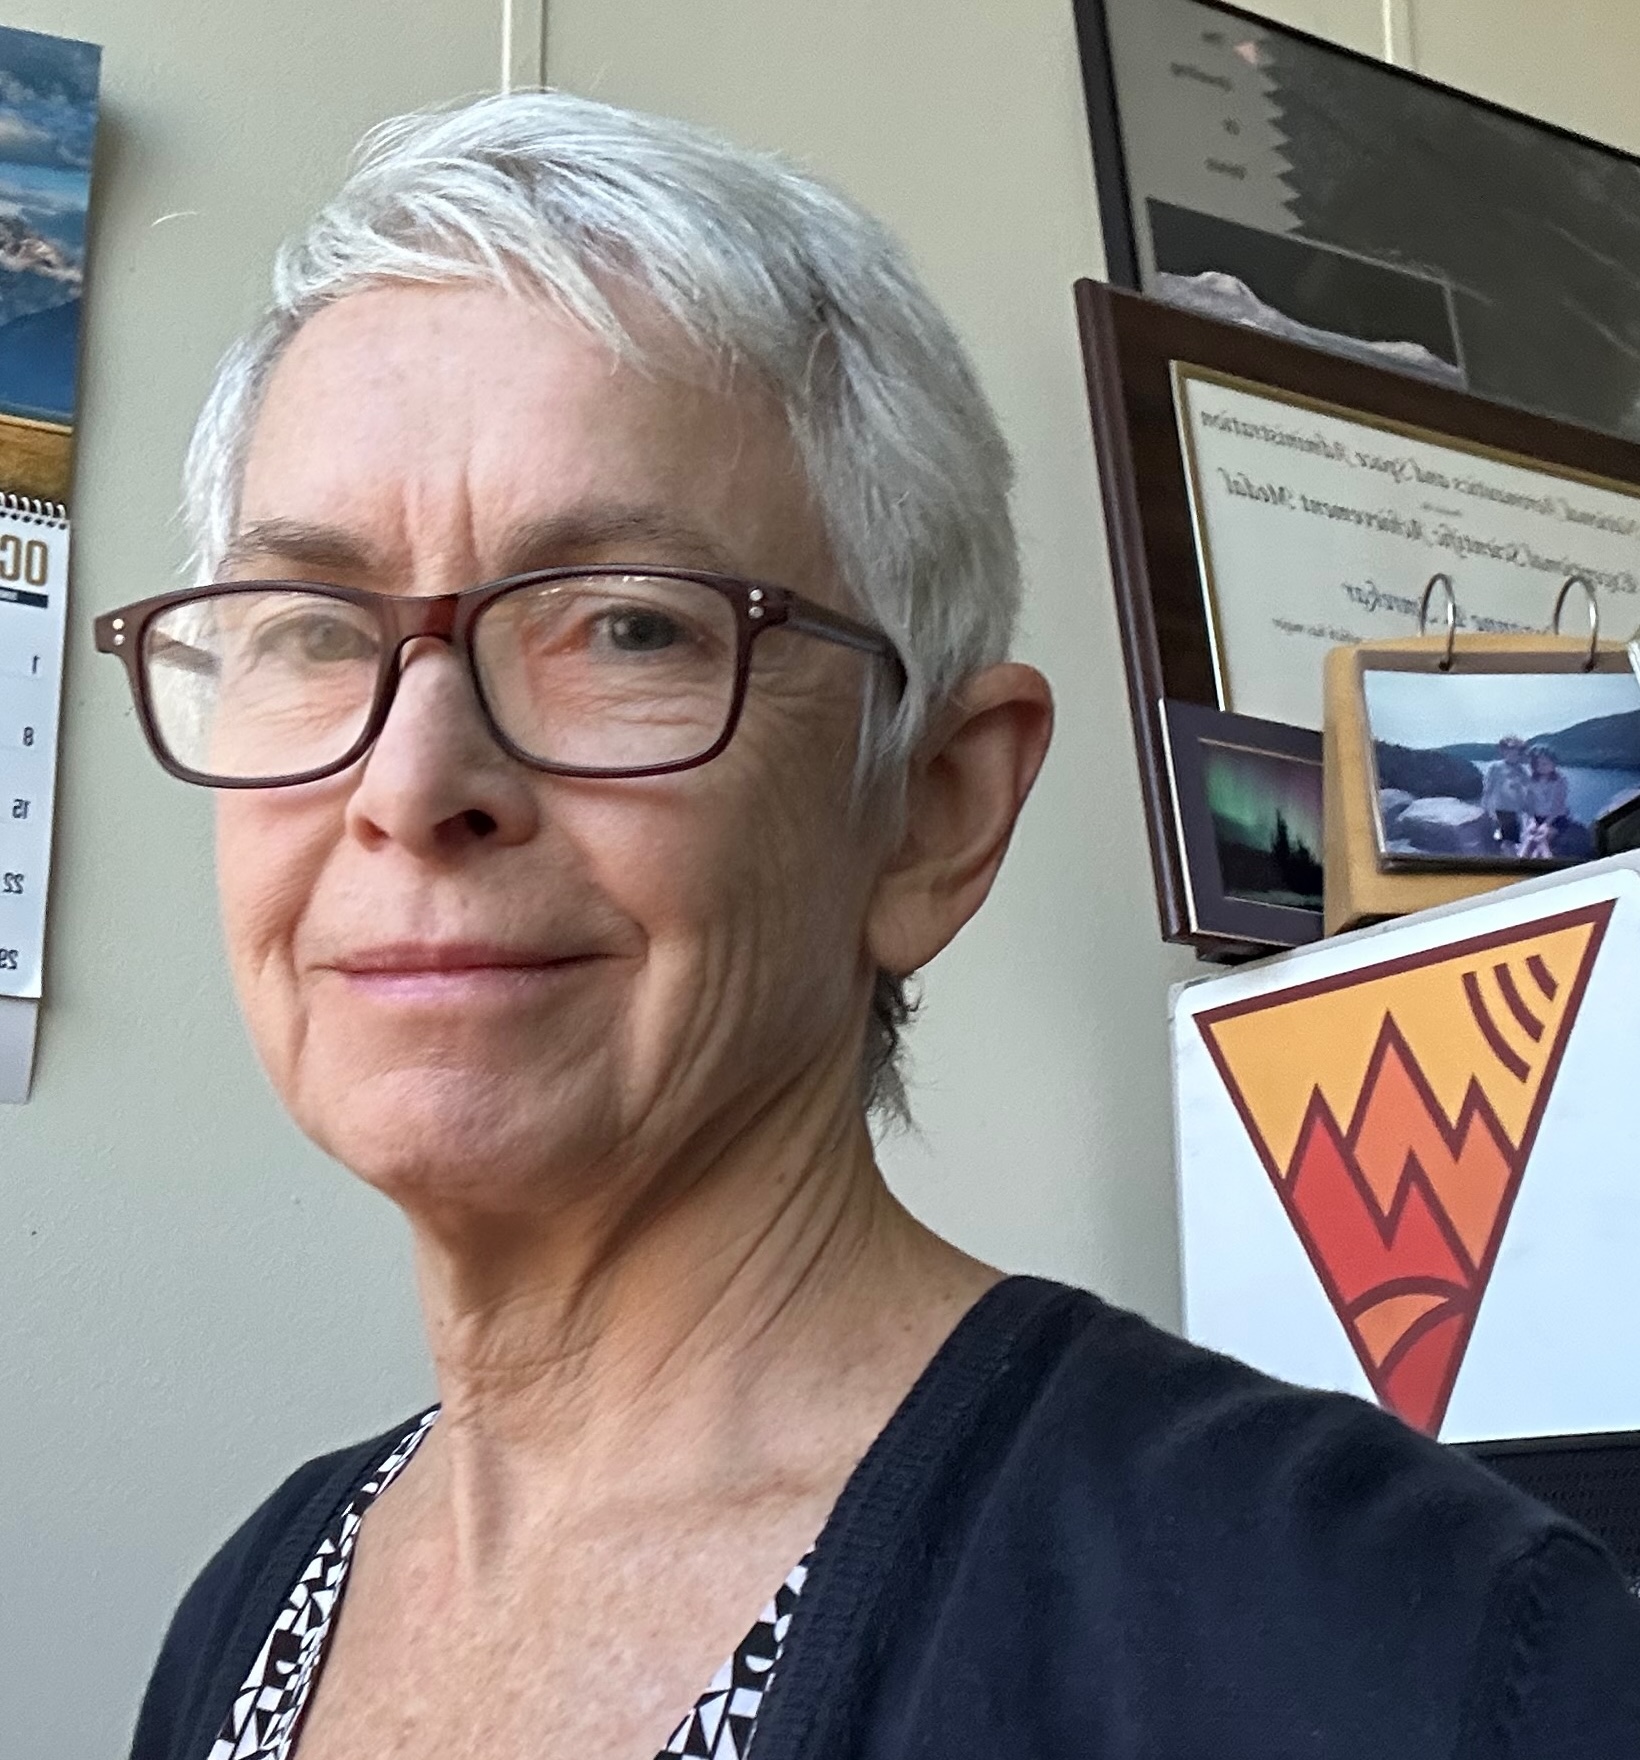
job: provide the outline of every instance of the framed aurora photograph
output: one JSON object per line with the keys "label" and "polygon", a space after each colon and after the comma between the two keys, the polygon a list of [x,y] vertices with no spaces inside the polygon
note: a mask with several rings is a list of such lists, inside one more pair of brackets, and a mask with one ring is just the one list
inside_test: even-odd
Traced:
{"label": "framed aurora photograph", "polygon": [[1191,931],[1204,947],[1290,948],[1318,939],[1323,930],[1322,746],[1318,733],[1177,701],[1162,705],[1181,858],[1186,877]]}

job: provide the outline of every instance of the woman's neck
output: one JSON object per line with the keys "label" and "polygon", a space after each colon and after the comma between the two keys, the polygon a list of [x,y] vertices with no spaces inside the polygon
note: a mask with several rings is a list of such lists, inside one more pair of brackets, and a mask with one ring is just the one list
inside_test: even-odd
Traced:
{"label": "woman's neck", "polygon": [[477,1230],[417,1228],[418,1269],[443,1412],[416,1466],[417,1494],[442,1523],[453,1519],[460,1552],[475,1570],[558,1509],[588,1510],[590,1502],[681,1507],[697,1499],[752,1498],[810,1471],[833,1492],[956,1322],[998,1276],[926,1231],[887,1191],[859,1108],[811,1092],[771,1106],[722,1153],[670,1177],[637,1182],[648,1197]]}

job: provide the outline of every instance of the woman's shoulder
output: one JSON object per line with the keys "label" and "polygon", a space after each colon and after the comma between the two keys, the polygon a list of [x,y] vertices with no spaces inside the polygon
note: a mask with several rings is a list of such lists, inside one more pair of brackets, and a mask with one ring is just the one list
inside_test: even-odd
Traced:
{"label": "woman's shoulder", "polygon": [[216,1727],[200,1733],[244,1677],[292,1585],[328,1527],[391,1448],[421,1422],[423,1413],[377,1436],[309,1460],[295,1469],[226,1539],[195,1578],[174,1613],[143,1700],[131,1760],[163,1760],[204,1751]]}
{"label": "woman's shoulder", "polygon": [[1427,1529],[1476,1539],[1489,1534],[1505,1552],[1569,1524],[1488,1471],[1460,1450],[1415,1431],[1395,1416],[1356,1396],[1295,1386],[1088,1295],[1069,1291],[1077,1321],[1040,1375],[1033,1404],[1021,1416],[1021,1430],[1042,1437],[1039,1481],[1073,1504],[1089,1496],[1130,1505],[1141,1527],[1147,1510],[1176,1533],[1198,1523],[1222,1540],[1232,1531],[1284,1529],[1291,1543],[1336,1543],[1341,1530],[1357,1524],[1407,1536],[1415,1552]]}
{"label": "woman's shoulder", "polygon": [[1023,1279],[995,1318],[1012,1339],[984,1415],[966,1430],[953,1484],[923,1538],[928,1555],[963,1561],[951,1587],[965,1610],[941,1616],[985,1643],[1016,1627],[1031,1654],[1055,1659],[1053,1697],[1065,1729],[1089,1730],[1114,1712],[1102,1682],[1123,1680],[1129,1708],[1167,1753],[1248,1752],[1229,1739],[1214,1750],[1205,1731],[1263,1731],[1268,1754],[1308,1753],[1316,1729],[1336,1733],[1335,1755],[1517,1752],[1479,1732],[1533,1704],[1529,1727],[1589,1729],[1588,1755],[1629,1754],[1640,1727],[1640,1614],[1605,1551],[1574,1524],[1516,1490],[1455,1448],[1434,1441],[1359,1398],[1290,1386],[1079,1292]]}
{"label": "woman's shoulder", "polygon": [[425,1422],[425,1411],[371,1437],[305,1461],[289,1474],[223,1543],[199,1575],[179,1609],[179,1615],[193,1597],[208,1604],[224,1591],[240,1596],[287,1551],[299,1552],[316,1544],[325,1529],[391,1450]]}
{"label": "woman's shoulder", "polygon": [[[1130,1610],[1150,1607],[1161,1631],[1174,1628],[1179,1593],[1202,1611],[1206,1629],[1231,1618],[1255,1584],[1266,1632],[1283,1627],[1297,1644],[1310,1617],[1333,1602],[1347,1630],[1388,1633],[1406,1626],[1406,1608],[1442,1609],[1454,1659],[1474,1640],[1492,1608],[1549,1560],[1609,1582],[1623,1604],[1621,1579],[1604,1549],[1574,1523],[1505,1482],[1460,1449],[1431,1439],[1364,1399],[1290,1385],[1087,1295],[1042,1284],[1024,1295],[1058,1316],[1019,1362],[1030,1394],[1016,1403],[983,1473],[981,1525],[1013,1546],[1098,1557],[1106,1581],[1121,1579]],[[1640,1640],[1640,1607],[1632,1607],[1635,1640]]]}

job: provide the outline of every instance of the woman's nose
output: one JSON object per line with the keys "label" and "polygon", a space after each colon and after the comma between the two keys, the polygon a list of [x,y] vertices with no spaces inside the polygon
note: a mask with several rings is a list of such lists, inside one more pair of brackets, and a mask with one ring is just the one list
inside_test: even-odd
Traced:
{"label": "woman's nose", "polygon": [[383,729],[363,760],[347,809],[348,830],[366,843],[395,842],[421,856],[445,855],[481,841],[524,842],[539,828],[539,776],[504,751],[491,732],[465,668],[446,641],[423,637],[402,653],[397,688]]}

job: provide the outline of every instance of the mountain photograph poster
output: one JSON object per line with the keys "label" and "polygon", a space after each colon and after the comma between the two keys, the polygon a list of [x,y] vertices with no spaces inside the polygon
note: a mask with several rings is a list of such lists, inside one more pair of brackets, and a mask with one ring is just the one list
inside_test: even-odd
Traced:
{"label": "mountain photograph poster", "polygon": [[1620,436],[1640,438],[1640,158],[1231,6],[1200,0],[1074,0],[1110,279],[1172,304]]}
{"label": "mountain photograph poster", "polygon": [[100,48],[88,43],[0,26],[0,492],[55,502],[68,501],[78,369],[92,155],[97,119]]}

